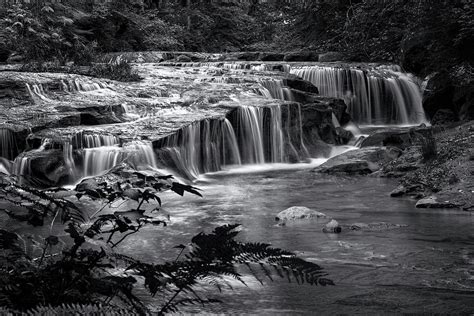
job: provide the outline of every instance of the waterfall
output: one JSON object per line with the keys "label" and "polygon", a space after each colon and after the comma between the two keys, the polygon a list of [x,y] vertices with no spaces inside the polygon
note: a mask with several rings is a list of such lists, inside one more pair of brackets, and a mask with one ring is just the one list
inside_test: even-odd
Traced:
{"label": "waterfall", "polygon": [[42,84],[33,84],[25,83],[27,89],[30,96],[34,103],[40,100],[43,101],[48,101],[48,102],[53,101],[46,96],[46,92]]}
{"label": "waterfall", "polygon": [[112,168],[122,162],[125,158],[122,148],[118,147],[101,147],[97,148],[92,148],[84,149],[83,168],[83,176],[94,176],[99,175]]}
{"label": "waterfall", "polygon": [[194,179],[203,173],[221,170],[221,166],[233,164],[241,164],[241,158],[238,150],[237,139],[231,124],[226,118],[219,119],[207,119],[193,123],[183,128],[177,132],[154,143],[154,147],[158,148],[157,151],[160,163],[165,167],[170,167],[176,170],[189,179]]}
{"label": "waterfall", "polygon": [[93,148],[88,148],[84,149],[83,160],[83,176],[94,176],[102,174],[117,165],[125,161],[135,166],[156,167],[157,164],[151,143],[136,142],[126,143],[123,147],[113,146],[108,146]]}
{"label": "waterfall", "polygon": [[92,134],[81,131],[73,137],[72,142],[75,148],[88,148],[105,147],[103,146],[109,147],[120,144],[120,140],[117,136],[113,135],[100,134],[92,133]]}
{"label": "waterfall", "polygon": [[231,165],[277,163],[300,161],[306,159],[309,155],[303,142],[303,135],[300,105],[295,104],[282,105],[284,106],[257,107],[241,106],[230,112],[226,118],[207,119],[188,125],[177,132],[155,142],[154,146],[158,156],[158,165],[175,170],[188,179],[194,179],[204,173],[222,170],[223,167]]}
{"label": "waterfall", "polygon": [[425,123],[426,119],[422,106],[422,98],[420,89],[413,79],[407,74],[402,73],[398,66],[386,66],[365,70],[353,68],[344,68],[325,66],[306,66],[293,69],[289,72],[311,82],[318,87],[322,96],[335,97],[345,99],[349,112],[355,121],[360,124],[375,125],[400,124],[405,125]]}
{"label": "waterfall", "polygon": [[264,87],[259,89],[260,94],[268,98],[278,99],[288,101],[296,101],[290,88],[286,87],[283,82],[283,80],[263,80],[259,83]]}
{"label": "waterfall", "polygon": [[61,80],[61,86],[63,91],[72,92],[88,92],[97,90],[106,89],[110,88],[109,85],[103,82],[87,81],[77,78],[73,79],[67,80]]}
{"label": "waterfall", "polygon": [[0,128],[0,157],[3,157],[9,160],[13,160],[17,155],[18,153],[18,149],[15,136],[13,132],[10,129],[6,128]]}

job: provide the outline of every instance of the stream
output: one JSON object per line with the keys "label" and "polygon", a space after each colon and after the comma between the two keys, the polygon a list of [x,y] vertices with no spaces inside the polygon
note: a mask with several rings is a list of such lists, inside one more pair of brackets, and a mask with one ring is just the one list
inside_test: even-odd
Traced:
{"label": "stream", "polygon": [[[325,268],[337,286],[321,287],[289,283],[284,279],[266,280],[265,286],[250,278],[248,287],[236,283],[234,290],[224,291],[221,298],[225,303],[183,311],[234,314],[272,314],[359,313],[368,314],[417,313],[464,314],[474,311],[474,235],[472,229],[474,218],[466,212],[415,209],[414,202],[408,199],[389,198],[388,193],[397,184],[394,180],[366,177],[336,177],[314,173],[307,169],[292,168],[286,171],[283,165],[269,165],[233,169],[204,176],[196,184],[203,192],[204,198],[189,196],[182,198],[170,195],[163,196],[165,210],[170,214],[172,224],[159,232],[154,228],[146,228],[141,236],[132,238],[125,249],[138,257],[149,260],[161,260],[164,252],[150,253],[150,249],[165,249],[165,255],[170,259],[176,254],[172,247],[180,243],[187,244],[190,238],[201,231],[210,231],[217,226],[229,223],[241,224],[240,240],[245,241],[259,241],[296,252],[300,256]],[[275,216],[282,210],[297,205],[318,210],[335,219],[343,226],[358,223],[385,223],[394,225],[376,225],[371,229],[355,231],[344,227],[341,234],[324,234],[321,229],[328,220],[302,220],[282,226],[276,225]]]}

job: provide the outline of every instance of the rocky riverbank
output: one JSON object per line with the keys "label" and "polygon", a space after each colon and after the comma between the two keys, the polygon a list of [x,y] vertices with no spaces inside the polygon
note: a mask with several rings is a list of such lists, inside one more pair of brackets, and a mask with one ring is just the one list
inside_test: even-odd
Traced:
{"label": "rocky riverbank", "polygon": [[400,186],[391,193],[392,197],[411,196],[418,200],[417,207],[424,208],[460,208],[467,211],[474,211],[474,122],[470,121],[450,127],[433,127],[434,143],[436,154],[429,159],[423,158],[423,144],[418,143],[404,150],[401,156],[385,165],[379,175],[386,177],[396,177],[400,179]]}

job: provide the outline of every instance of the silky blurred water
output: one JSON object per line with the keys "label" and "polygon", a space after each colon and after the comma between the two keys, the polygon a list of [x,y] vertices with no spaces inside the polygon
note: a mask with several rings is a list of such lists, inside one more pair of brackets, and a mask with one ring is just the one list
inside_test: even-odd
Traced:
{"label": "silky blurred water", "polygon": [[[191,237],[202,231],[209,232],[217,226],[229,223],[242,224],[239,240],[266,242],[278,247],[293,251],[305,259],[323,266],[337,286],[320,287],[290,283],[283,279],[267,280],[264,286],[249,277],[247,286],[233,282],[234,289],[220,292],[212,288],[210,297],[219,297],[224,303],[215,305],[186,307],[181,311],[210,314],[378,314],[420,313],[425,314],[472,314],[474,309],[474,218],[471,213],[451,210],[428,210],[415,209],[413,200],[389,197],[388,193],[397,185],[396,181],[369,177],[337,177],[314,173],[301,164],[297,165],[270,165],[253,166],[205,175],[193,185],[203,189],[203,198],[191,195],[179,196],[170,192],[162,195],[164,211],[170,216],[170,224],[166,227],[146,226],[140,234],[131,236],[117,251],[131,255],[148,262],[161,262],[174,259],[179,251],[173,246],[190,243]],[[327,220],[312,220],[289,223],[285,226],[278,226],[274,216],[291,206],[305,206],[324,213],[342,225],[383,222],[401,226],[391,229],[364,231],[353,231],[345,227],[341,234],[324,234],[322,228]],[[4,224],[14,228],[15,221],[5,219]],[[141,294],[146,301],[153,303],[154,298]],[[36,233],[46,235],[47,227]]]}
{"label": "silky blurred water", "polygon": [[[474,312],[474,218],[470,213],[450,210],[422,210],[414,208],[414,202],[408,199],[389,198],[388,194],[396,185],[396,181],[369,177],[334,177],[297,169],[283,170],[269,166],[256,173],[254,167],[207,175],[195,184],[203,190],[204,198],[186,195],[183,199],[170,194],[163,195],[164,206],[171,219],[171,225],[164,229],[147,228],[142,236],[134,238],[125,249],[149,261],[171,259],[176,255],[173,245],[189,242],[192,236],[202,231],[210,231],[217,226],[228,223],[242,224],[241,241],[265,241],[275,246],[296,252],[301,256],[324,267],[337,286],[324,287],[290,284],[285,280],[269,281],[263,286],[253,280],[247,287],[241,285],[220,295],[225,304],[193,308],[185,311],[191,312],[237,314],[336,314],[449,313],[462,314]],[[302,221],[281,226],[276,225],[275,215],[290,206],[305,206],[324,213],[344,225],[385,222],[402,226],[397,228],[371,231],[352,231],[348,229],[337,235],[323,234],[324,221]],[[157,249],[152,251],[142,249]]]}

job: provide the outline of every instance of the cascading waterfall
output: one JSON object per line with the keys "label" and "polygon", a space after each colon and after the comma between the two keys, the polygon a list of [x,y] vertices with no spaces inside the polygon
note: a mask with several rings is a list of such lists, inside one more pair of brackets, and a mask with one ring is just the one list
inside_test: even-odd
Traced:
{"label": "cascading waterfall", "polygon": [[30,96],[34,102],[36,102],[40,100],[45,101],[51,101],[51,99],[47,97],[46,92],[42,84],[33,84],[25,83],[27,89]]}
{"label": "cascading waterfall", "polygon": [[3,157],[9,160],[13,160],[17,155],[18,153],[18,149],[15,136],[11,130],[7,128],[0,128],[0,157]]}
{"label": "cascading waterfall", "polygon": [[264,87],[259,89],[258,93],[268,98],[279,99],[287,101],[295,101],[295,99],[290,88],[284,86],[283,80],[263,80],[259,83]]}
{"label": "cascading waterfall", "polygon": [[170,167],[176,170],[189,179],[194,179],[203,173],[221,170],[221,166],[242,163],[238,148],[236,136],[231,124],[226,118],[221,119],[206,119],[189,125],[175,133],[165,138],[155,142],[154,146],[157,150],[160,163],[165,167]]}
{"label": "cascading waterfall", "polygon": [[136,142],[126,143],[123,147],[114,146],[91,148],[84,149],[83,162],[83,176],[94,176],[102,174],[117,165],[125,161],[135,166],[155,167],[156,169],[157,164],[151,143]]}
{"label": "cascading waterfall", "polygon": [[106,146],[109,147],[120,144],[120,140],[117,136],[113,135],[90,133],[79,132],[72,138],[72,142],[75,148],[91,148],[102,147]]}
{"label": "cascading waterfall", "polygon": [[[13,162],[11,168],[11,173],[19,177],[19,182],[21,185],[24,181],[23,176],[30,176],[32,175],[31,168],[31,162],[30,157],[27,156],[23,154],[22,154],[18,156],[17,156]],[[37,149],[32,150],[32,152],[40,152],[45,150],[47,146],[51,145],[51,139],[47,138],[43,138],[42,141],[41,146]]]}
{"label": "cascading waterfall", "polygon": [[110,88],[110,86],[104,82],[86,81],[78,79],[72,79],[68,80],[61,80],[61,84],[62,88],[63,91],[72,92],[88,92],[102,89],[106,89]]}
{"label": "cascading waterfall", "polygon": [[322,96],[335,97],[344,99],[348,105],[348,110],[355,121],[360,124],[375,125],[400,124],[405,125],[427,123],[422,106],[422,100],[420,88],[408,74],[404,74],[398,66],[387,66],[366,70],[351,68],[344,68],[324,66],[306,66],[292,69],[291,73],[311,82],[318,87]]}
{"label": "cascading waterfall", "polygon": [[153,143],[158,155],[159,165],[176,170],[182,175],[189,179],[196,179],[200,174],[222,170],[223,166],[249,164],[280,163],[305,160],[309,155],[303,142],[303,137],[300,106],[296,104],[282,106],[278,105],[267,107],[255,107],[241,106],[233,111],[224,119],[208,119],[191,124],[173,134]]}

